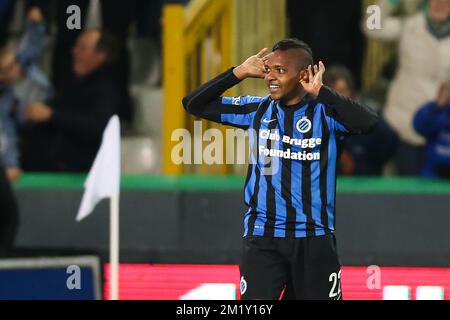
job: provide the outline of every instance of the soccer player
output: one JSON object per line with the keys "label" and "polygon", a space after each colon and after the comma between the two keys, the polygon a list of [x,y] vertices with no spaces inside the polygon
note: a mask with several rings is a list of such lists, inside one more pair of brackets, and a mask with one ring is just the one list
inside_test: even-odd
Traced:
{"label": "soccer player", "polygon": [[[245,186],[245,202],[248,207],[244,220],[243,254],[240,265],[241,281],[241,299],[341,299],[340,280],[340,265],[334,233],[335,227],[335,199],[337,144],[345,135],[369,133],[375,126],[379,118],[373,110],[338,94],[321,83],[325,68],[322,62],[314,66],[312,52],[307,44],[297,39],[284,39],[277,43],[266,57],[266,47],[237,67],[232,68],[196,89],[183,99],[184,108],[192,114],[208,120],[250,130],[257,133],[250,136],[251,159]],[[244,96],[234,98],[220,96],[227,90],[247,78],[263,78],[270,93],[266,97]]]}

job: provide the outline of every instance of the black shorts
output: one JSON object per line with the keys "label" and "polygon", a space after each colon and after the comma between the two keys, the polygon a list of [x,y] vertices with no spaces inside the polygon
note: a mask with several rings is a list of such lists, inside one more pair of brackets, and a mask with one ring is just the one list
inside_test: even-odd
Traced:
{"label": "black shorts", "polygon": [[245,300],[258,299],[272,300],[285,299],[340,300],[342,296],[340,282],[341,270],[336,245],[336,240],[334,234],[323,236],[291,239],[287,238],[270,238],[255,236],[251,236],[243,238],[243,253],[240,265],[241,279],[240,283],[241,299]]}

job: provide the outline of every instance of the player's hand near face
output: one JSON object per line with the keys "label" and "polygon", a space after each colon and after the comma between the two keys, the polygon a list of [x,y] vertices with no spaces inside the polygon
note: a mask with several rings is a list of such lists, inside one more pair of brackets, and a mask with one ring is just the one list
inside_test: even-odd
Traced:
{"label": "player's hand near face", "polygon": [[265,70],[265,62],[268,56],[264,56],[268,49],[264,47],[259,53],[250,57],[244,62],[233,70],[234,74],[241,80],[248,78],[258,78],[263,79],[266,73]]}
{"label": "player's hand near face", "polygon": [[307,70],[304,71],[305,75],[300,81],[301,84],[306,92],[312,95],[317,97],[322,86],[323,86],[323,82],[322,78],[325,71],[325,67],[321,60],[319,66],[315,65],[313,66],[309,65]]}

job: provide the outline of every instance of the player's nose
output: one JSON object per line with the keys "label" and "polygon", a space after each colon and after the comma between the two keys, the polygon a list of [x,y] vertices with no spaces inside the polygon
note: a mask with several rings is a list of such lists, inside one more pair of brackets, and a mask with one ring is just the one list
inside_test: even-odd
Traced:
{"label": "player's nose", "polygon": [[276,79],[273,72],[271,70],[267,72],[266,73],[265,78],[268,82],[276,80]]}

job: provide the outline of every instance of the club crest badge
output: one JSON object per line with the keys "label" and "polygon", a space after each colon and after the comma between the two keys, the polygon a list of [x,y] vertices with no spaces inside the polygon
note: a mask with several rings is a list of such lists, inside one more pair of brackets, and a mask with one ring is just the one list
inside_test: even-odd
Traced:
{"label": "club crest badge", "polygon": [[296,129],[301,133],[304,134],[310,131],[312,127],[312,123],[311,122],[308,118],[304,117],[298,121],[296,125]]}

